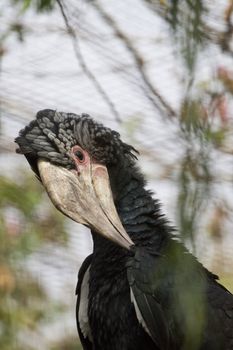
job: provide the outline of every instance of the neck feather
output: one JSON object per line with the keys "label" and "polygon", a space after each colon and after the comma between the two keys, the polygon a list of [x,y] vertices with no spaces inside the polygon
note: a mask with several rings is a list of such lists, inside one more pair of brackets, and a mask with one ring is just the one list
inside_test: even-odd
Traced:
{"label": "neck feather", "polygon": [[164,216],[161,212],[159,202],[152,197],[152,193],[145,189],[145,183],[144,179],[136,167],[131,168],[126,168],[124,176],[125,184],[119,183],[118,196],[116,197],[115,204],[122,223],[128,233],[136,245],[154,248],[159,248],[162,243],[166,238],[171,230]]}
{"label": "neck feather", "polygon": [[[124,227],[136,246],[143,247],[151,249],[155,252],[160,250],[162,245],[169,239],[171,230],[164,216],[162,215],[158,201],[152,198],[151,192],[145,189],[145,182],[143,177],[136,166],[133,164],[124,165],[126,164],[118,164],[117,168],[108,169],[115,205],[122,223]],[[112,257],[116,256],[118,260],[121,255],[123,259],[128,254],[123,248],[119,247],[115,244],[96,233],[92,232],[94,244],[94,252],[98,255],[104,255],[106,260],[108,255]]]}

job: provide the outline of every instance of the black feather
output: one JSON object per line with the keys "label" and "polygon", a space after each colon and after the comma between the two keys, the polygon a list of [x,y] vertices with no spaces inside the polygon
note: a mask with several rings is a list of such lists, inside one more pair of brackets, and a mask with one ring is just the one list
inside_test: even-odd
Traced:
{"label": "black feather", "polygon": [[[77,325],[84,350],[216,350],[233,350],[233,295],[217,282],[217,276],[206,270],[185,248],[174,235],[174,230],[162,214],[158,201],[153,199],[151,192],[146,190],[144,178],[136,166],[136,151],[133,147],[122,142],[118,133],[96,122],[86,114],[80,116],[70,113],[57,112],[52,110],[43,110],[38,113],[35,120],[22,130],[16,140],[19,146],[17,152],[25,155],[33,170],[38,176],[37,159],[41,156],[56,164],[69,168],[73,168],[73,161],[69,153],[72,146],[77,144],[90,153],[91,157],[107,166],[115,205],[122,223],[135,245],[134,249],[127,251],[92,231],[94,246],[93,255],[86,260],[79,274],[77,311],[79,306],[79,294],[82,280],[86,270],[90,265],[88,316],[94,343],[83,337],[78,323]],[[132,289],[136,302],[147,328],[148,333],[138,321],[134,306],[130,297],[130,288]]]}

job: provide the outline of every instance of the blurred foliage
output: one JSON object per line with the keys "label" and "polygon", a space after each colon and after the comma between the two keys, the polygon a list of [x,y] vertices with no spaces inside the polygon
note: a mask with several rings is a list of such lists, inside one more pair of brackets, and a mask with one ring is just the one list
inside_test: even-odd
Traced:
{"label": "blurred foliage", "polygon": [[55,5],[56,1],[57,0],[12,0],[12,3],[15,4],[19,4],[20,6],[22,11],[25,11],[32,7],[33,8],[38,12],[45,11],[49,11],[53,9]]}
{"label": "blurred foliage", "polygon": [[[213,155],[215,151],[233,153],[232,149],[228,147],[232,127],[227,96],[232,100],[233,88],[233,73],[225,67],[219,67],[216,77],[214,72],[212,79],[201,86],[195,84],[197,71],[196,64],[198,56],[202,49],[206,49],[208,43],[216,43],[216,37],[219,37],[218,46],[222,49],[220,38],[227,36],[226,31],[220,33],[214,32],[216,36],[214,40],[211,34],[215,29],[209,28],[206,20],[208,13],[207,1],[177,0],[173,1],[145,0],[147,4],[169,24],[176,49],[181,55],[187,69],[184,81],[184,93],[178,117],[180,125],[180,139],[183,151],[183,157],[179,163],[178,185],[179,183],[177,214],[180,232],[184,240],[189,241],[195,250],[195,243],[205,208],[212,200],[212,188],[214,180]],[[226,27],[229,27],[233,10],[232,1],[229,1],[229,5],[226,6],[225,15]],[[218,227],[222,227],[227,217],[222,215],[220,220],[218,215]]]}
{"label": "blurred foliage", "polygon": [[[27,30],[24,25],[23,18],[24,13],[31,9],[35,10],[38,13],[51,11],[55,8],[56,0],[9,0],[9,3],[17,9],[15,17],[4,30],[0,32],[0,61],[2,56],[6,53],[6,49],[4,45],[5,40],[12,35],[16,35],[17,39],[22,42],[24,41],[24,38],[27,33]],[[0,11],[0,20],[3,15],[4,17],[4,12]]]}
{"label": "blurred foliage", "polygon": [[233,292],[233,278],[232,274],[227,274],[221,275],[220,273],[219,277],[220,279],[220,283],[224,286],[230,291],[231,291],[232,294]]}
{"label": "blurred foliage", "polygon": [[206,7],[204,5],[204,1],[200,0],[199,1],[193,0],[169,0],[165,1],[153,0],[145,0],[148,5],[155,11],[161,15],[167,22],[170,26],[173,32],[174,39],[176,39],[179,44],[178,51],[182,54],[185,63],[189,71],[193,71],[195,65],[199,47],[203,45],[207,37],[203,18],[207,11]]}
{"label": "blurred foliage", "polygon": [[[199,87],[199,91],[195,91],[200,95],[195,99],[191,91],[185,95],[180,113],[180,121],[181,139],[183,139],[184,156],[180,167],[178,208],[178,212],[180,223],[181,233],[184,238],[190,239],[194,246],[197,235],[200,225],[200,219],[204,210],[213,200],[212,193],[212,188],[216,175],[213,169],[216,152],[228,153],[227,145],[231,136],[231,122],[228,104],[225,97],[227,93],[233,94],[229,87],[230,87],[233,81],[231,78],[231,73],[227,70],[220,69],[217,80],[222,83],[222,86],[225,91],[219,93],[219,87],[216,83],[211,91],[208,87],[203,89]],[[227,216],[222,215],[219,221],[219,225],[223,226]],[[191,73],[195,75],[195,71]]]}
{"label": "blurred foliage", "polygon": [[41,186],[33,177],[22,173],[18,170],[21,175],[17,182],[0,175],[0,276],[0,346],[1,350],[11,350],[30,349],[20,339],[20,335],[29,330],[33,331],[41,322],[58,311],[56,305],[48,301],[47,297],[40,283],[27,270],[25,262],[28,255],[47,241],[56,241],[64,244],[67,237],[64,226],[64,218],[51,206],[44,203],[47,202]]}
{"label": "blurred foliage", "polygon": [[53,345],[52,344],[51,350],[82,350],[82,348],[80,344],[78,347],[77,341],[77,337],[68,337],[64,339],[63,339],[57,343]]}
{"label": "blurred foliage", "polygon": [[[182,148],[182,155],[179,164],[170,164],[166,177],[176,177],[178,187],[177,206],[177,215],[179,228],[182,238],[195,248],[198,233],[203,214],[213,200],[213,185],[216,177],[213,169],[216,155],[233,154],[232,143],[230,143],[232,124],[230,109],[233,93],[233,72],[225,66],[218,67],[209,80],[196,84],[197,64],[200,53],[204,51],[207,45],[215,45],[231,57],[233,56],[231,43],[233,30],[232,20],[233,6],[232,0],[227,1],[223,16],[224,28],[220,31],[206,21],[208,14],[208,1],[182,0],[141,0],[147,7],[163,19],[169,28],[176,53],[182,58],[184,73],[182,84],[183,94],[178,111],[168,122],[179,124],[179,135],[177,142]],[[0,176],[0,295],[0,350],[28,349],[19,336],[27,329],[34,330],[41,322],[46,320],[48,314],[56,312],[56,305],[49,305],[46,295],[42,287],[25,269],[26,258],[37,248],[47,242],[65,243],[67,238],[64,226],[64,217],[48,205],[48,201],[40,184],[33,178],[25,174],[16,181]],[[0,59],[6,52],[5,41],[11,35],[15,35],[19,41],[23,41],[28,29],[24,27],[23,15],[30,10],[38,12],[54,10],[57,0],[9,0],[17,9],[17,15],[0,36]],[[127,36],[106,9],[104,3],[96,7],[100,2],[86,1],[90,4],[93,3],[108,25],[130,53],[136,63],[136,67],[143,77],[146,87],[153,97],[159,98],[167,109],[167,104],[162,100],[161,95],[152,85],[144,70],[147,61],[142,52],[137,51],[131,37]],[[214,202],[211,216],[205,230],[217,244],[218,266],[213,266],[214,271],[220,270],[224,260],[224,253],[221,249],[221,243],[224,236],[224,224],[231,214],[225,198]],[[137,142],[136,134],[145,117],[142,111],[142,115],[135,116],[123,124],[133,142]],[[52,345],[51,350],[67,350],[78,349],[77,338],[67,337]],[[223,275],[220,280],[233,291],[233,282],[232,275]],[[141,153],[154,159],[147,149],[140,149]],[[66,11],[73,11],[66,6]]]}

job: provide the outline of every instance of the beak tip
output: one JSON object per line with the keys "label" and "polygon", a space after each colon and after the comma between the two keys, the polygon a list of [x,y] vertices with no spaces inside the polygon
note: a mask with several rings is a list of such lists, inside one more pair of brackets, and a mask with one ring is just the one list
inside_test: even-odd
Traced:
{"label": "beak tip", "polygon": [[43,184],[50,198],[57,209],[70,218],[79,223],[95,229],[98,233],[129,251],[135,245],[124,228],[121,222],[115,207],[108,177],[107,169],[97,164],[93,164],[92,168],[88,167],[84,168],[81,175],[81,180],[69,170],[63,167],[52,164],[48,160],[38,159],[38,165],[39,173]]}

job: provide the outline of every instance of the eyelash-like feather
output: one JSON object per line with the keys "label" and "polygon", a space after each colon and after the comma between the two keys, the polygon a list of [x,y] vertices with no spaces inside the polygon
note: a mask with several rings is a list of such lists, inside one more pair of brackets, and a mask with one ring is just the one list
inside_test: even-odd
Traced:
{"label": "eyelash-like feather", "polygon": [[19,146],[17,153],[30,154],[30,158],[35,158],[42,157],[47,159],[56,164],[68,167],[73,167],[73,160],[70,154],[71,148],[75,145],[79,145],[89,153],[91,157],[100,162],[107,165],[117,163],[120,157],[128,158],[129,161],[135,161],[137,152],[133,147],[121,141],[119,133],[115,131],[105,127],[100,123],[95,122],[88,114],[77,115],[72,113],[59,112],[47,109],[38,112],[35,119],[21,131],[15,141]]}

